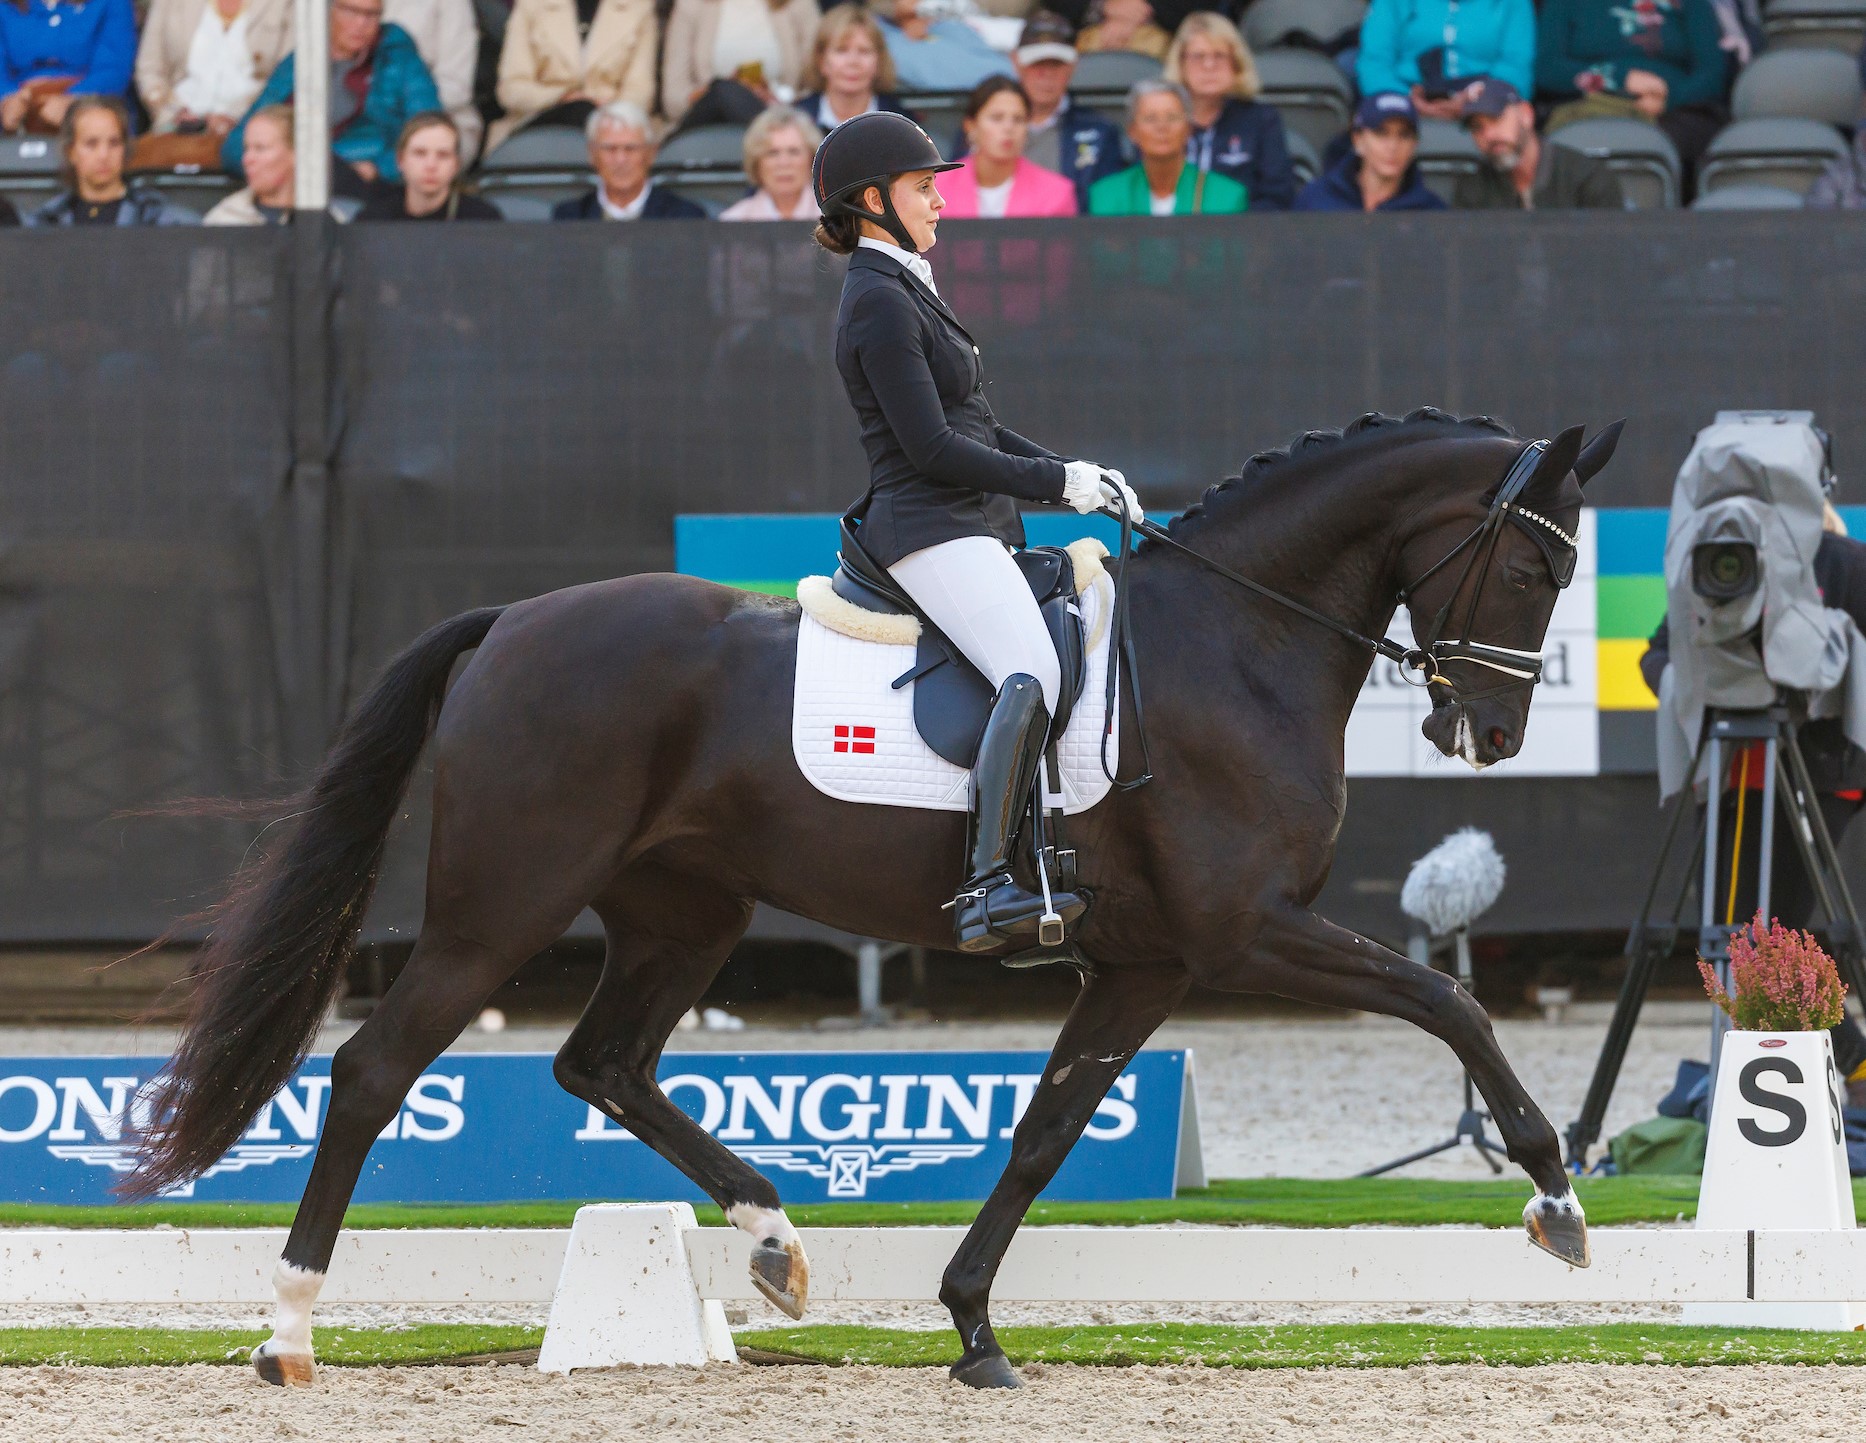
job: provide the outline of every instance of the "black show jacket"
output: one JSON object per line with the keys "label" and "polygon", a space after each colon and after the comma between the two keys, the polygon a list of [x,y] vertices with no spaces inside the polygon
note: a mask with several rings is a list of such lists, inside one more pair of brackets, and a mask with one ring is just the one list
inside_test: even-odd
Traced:
{"label": "black show jacket", "polygon": [[1012,546],[1025,544],[1018,502],[1061,503],[1065,477],[1063,459],[998,424],[985,397],[978,348],[950,310],[895,258],[863,246],[850,259],[837,320],[836,357],[850,399],[857,413],[871,473],[867,494],[847,513],[861,522],[859,535],[868,554],[883,567],[926,547],[965,536],[994,536]]}

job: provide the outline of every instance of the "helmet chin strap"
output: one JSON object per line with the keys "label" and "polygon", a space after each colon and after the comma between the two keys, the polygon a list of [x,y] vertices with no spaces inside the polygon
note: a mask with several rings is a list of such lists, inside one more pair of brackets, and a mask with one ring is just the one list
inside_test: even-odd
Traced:
{"label": "helmet chin strap", "polygon": [[880,226],[894,238],[895,243],[911,254],[919,255],[919,249],[896,211],[891,194],[891,186],[873,186],[882,196],[882,209],[880,213],[870,211],[861,206],[855,198],[843,202],[849,212]]}

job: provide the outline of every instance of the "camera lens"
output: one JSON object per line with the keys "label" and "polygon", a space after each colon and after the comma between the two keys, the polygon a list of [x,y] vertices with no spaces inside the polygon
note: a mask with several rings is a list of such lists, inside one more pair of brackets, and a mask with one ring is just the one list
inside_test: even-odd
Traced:
{"label": "camera lens", "polygon": [[1715,602],[1726,602],[1749,596],[1758,589],[1759,571],[1755,547],[1750,542],[1722,541],[1702,544],[1693,549],[1693,589],[1699,597]]}

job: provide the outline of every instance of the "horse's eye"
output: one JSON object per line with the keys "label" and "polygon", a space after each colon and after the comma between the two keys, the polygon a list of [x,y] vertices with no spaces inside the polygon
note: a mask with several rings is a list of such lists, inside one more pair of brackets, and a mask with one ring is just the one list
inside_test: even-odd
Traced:
{"label": "horse's eye", "polygon": [[1513,589],[1519,591],[1525,591],[1529,588],[1532,579],[1528,572],[1511,566],[1505,572],[1506,583]]}

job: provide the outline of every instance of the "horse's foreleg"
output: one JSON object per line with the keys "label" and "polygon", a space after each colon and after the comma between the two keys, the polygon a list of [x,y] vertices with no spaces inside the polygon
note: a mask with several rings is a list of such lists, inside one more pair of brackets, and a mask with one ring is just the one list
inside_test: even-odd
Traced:
{"label": "horse's foreleg", "polygon": [[273,1278],[277,1308],[273,1334],[254,1349],[251,1360],[260,1377],[269,1383],[303,1385],[313,1381],[311,1310],[323,1283],[340,1228],[366,1155],[383,1129],[391,1123],[420,1074],[462,1031],[497,987],[511,976],[535,949],[519,947],[498,954],[481,945],[444,937],[433,927],[425,927],[405,967],[364,1026],[338,1049],[332,1060],[330,1101],[310,1176]]}
{"label": "horse's foreleg", "polygon": [[1190,981],[1183,967],[1176,964],[1102,970],[1086,978],[1054,1047],[1042,1079],[1014,1133],[1011,1159],[945,1271],[939,1296],[951,1313],[965,1351],[951,1371],[954,1378],[978,1388],[1019,1386],[989,1323],[989,1292],[1000,1263],[1031,1202],[1052,1179],[1122,1069],[1185,995]]}
{"label": "horse's foreleg", "polygon": [[1260,930],[1244,949],[1223,948],[1209,954],[1189,951],[1187,962],[1196,980],[1220,990],[1264,992],[1320,1005],[1369,1011],[1407,1020],[1450,1045],[1481,1093],[1513,1160],[1527,1172],[1539,1190],[1524,1211],[1524,1223],[1533,1241],[1564,1261],[1585,1267],[1589,1259],[1584,1217],[1562,1162],[1557,1134],[1513,1072],[1496,1040],[1486,1013],[1456,980],[1322,919],[1304,908],[1280,907],[1262,914]]}
{"label": "horse's foreleg", "polygon": [[662,894],[653,919],[645,919],[639,906],[626,913],[598,903],[610,940],[603,975],[579,1022],[556,1056],[555,1074],[565,1089],[604,1111],[694,1181],[724,1210],[729,1221],[755,1238],[750,1277],[763,1296],[793,1319],[801,1318],[807,1305],[809,1268],[801,1243],[770,1181],[718,1141],[664,1095],[656,1081],[656,1069],[667,1038],[717,974],[750,919],[750,905],[710,890],[703,894],[673,878],[658,877],[654,889]]}

